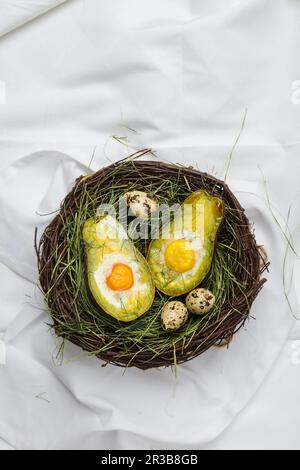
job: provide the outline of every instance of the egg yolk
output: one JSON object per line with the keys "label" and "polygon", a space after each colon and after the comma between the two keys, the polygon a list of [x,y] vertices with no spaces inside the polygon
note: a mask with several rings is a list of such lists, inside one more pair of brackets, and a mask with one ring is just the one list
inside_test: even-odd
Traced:
{"label": "egg yolk", "polygon": [[165,253],[165,257],[166,265],[171,269],[176,272],[181,273],[186,272],[193,268],[195,264],[195,253],[193,249],[191,249],[190,243],[184,239],[179,239],[171,242],[167,247]]}
{"label": "egg yolk", "polygon": [[121,291],[130,289],[134,283],[134,279],[132,269],[128,265],[120,263],[116,263],[112,268],[111,274],[106,278],[106,282],[109,288],[115,291]]}

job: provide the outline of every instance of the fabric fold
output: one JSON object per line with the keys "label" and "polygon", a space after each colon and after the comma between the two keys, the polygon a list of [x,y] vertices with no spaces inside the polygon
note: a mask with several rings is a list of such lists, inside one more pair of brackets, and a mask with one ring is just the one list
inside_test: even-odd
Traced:
{"label": "fabric fold", "polygon": [[4,0],[0,0],[0,37],[12,31],[35,18],[43,14],[49,10],[65,2],[66,0]]}

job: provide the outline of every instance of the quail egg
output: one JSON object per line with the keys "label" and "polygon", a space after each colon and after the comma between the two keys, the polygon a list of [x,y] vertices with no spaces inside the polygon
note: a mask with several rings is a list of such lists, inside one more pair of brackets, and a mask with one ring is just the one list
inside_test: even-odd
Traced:
{"label": "quail egg", "polygon": [[155,213],[157,206],[156,202],[149,197],[146,192],[138,191],[133,191],[131,192],[126,192],[125,196],[127,203],[132,215],[136,217],[145,219],[152,215],[151,214]]}
{"label": "quail egg", "polygon": [[195,314],[206,314],[211,310],[214,305],[215,301],[215,297],[213,293],[207,289],[203,288],[197,288],[192,291],[187,295],[186,300],[186,305],[190,313]]}
{"label": "quail egg", "polygon": [[178,301],[169,301],[164,307],[161,314],[161,319],[163,327],[167,331],[177,331],[180,327],[184,325],[188,317],[188,311],[186,307],[182,302]]}

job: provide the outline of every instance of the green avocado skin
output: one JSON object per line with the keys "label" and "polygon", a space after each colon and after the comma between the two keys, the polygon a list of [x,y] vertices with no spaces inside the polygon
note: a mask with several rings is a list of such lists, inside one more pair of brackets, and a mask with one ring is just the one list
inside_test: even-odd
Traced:
{"label": "green avocado skin", "polygon": [[[224,203],[222,199],[212,195],[202,189],[194,192],[184,200],[181,209],[187,211],[183,220],[181,214],[180,217],[183,229],[186,229],[196,237],[201,238],[202,246],[202,253],[201,260],[196,267],[195,273],[176,273],[166,266],[164,255],[166,247],[176,230],[178,223],[178,217],[176,214],[173,221],[167,226],[170,234],[169,238],[164,236],[164,225],[162,228],[162,234],[161,238],[153,239],[150,243],[147,256],[147,260],[153,275],[154,282],[157,289],[168,296],[178,296],[188,293],[202,282],[210,270],[214,255],[218,231],[224,218]],[[200,230],[195,220],[201,221]]]}

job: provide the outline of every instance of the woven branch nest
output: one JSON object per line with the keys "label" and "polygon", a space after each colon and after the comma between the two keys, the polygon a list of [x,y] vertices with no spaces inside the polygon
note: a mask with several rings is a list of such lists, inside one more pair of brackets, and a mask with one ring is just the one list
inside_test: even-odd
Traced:
{"label": "woven branch nest", "polygon": [[[46,228],[37,247],[38,265],[41,285],[56,334],[68,340],[107,363],[129,367],[134,366],[141,369],[173,365],[188,361],[214,346],[228,345],[237,331],[242,327],[249,316],[251,305],[265,281],[261,276],[266,266],[263,262],[251,228],[241,205],[225,183],[208,174],[199,171],[191,167],[186,167],[154,161],[125,160],[104,168],[91,175],[78,178],[73,188],[62,203],[58,214]],[[214,291],[219,299],[214,310],[208,315],[191,318],[183,330],[173,333],[164,332],[160,324],[160,313],[163,305],[170,299],[157,291],[153,307],[145,315],[130,324],[123,324],[103,314],[93,301],[87,287],[83,243],[81,239],[82,226],[87,218],[93,216],[100,203],[111,202],[117,195],[133,189],[141,190],[148,188],[158,196],[160,194],[175,203],[181,203],[189,193],[202,188],[210,193],[223,199],[225,206],[225,216],[218,235],[215,255],[210,273],[201,285]],[[145,256],[149,241],[145,241],[137,245]],[[230,263],[230,272],[226,263]],[[220,285],[221,279],[225,286]]]}

